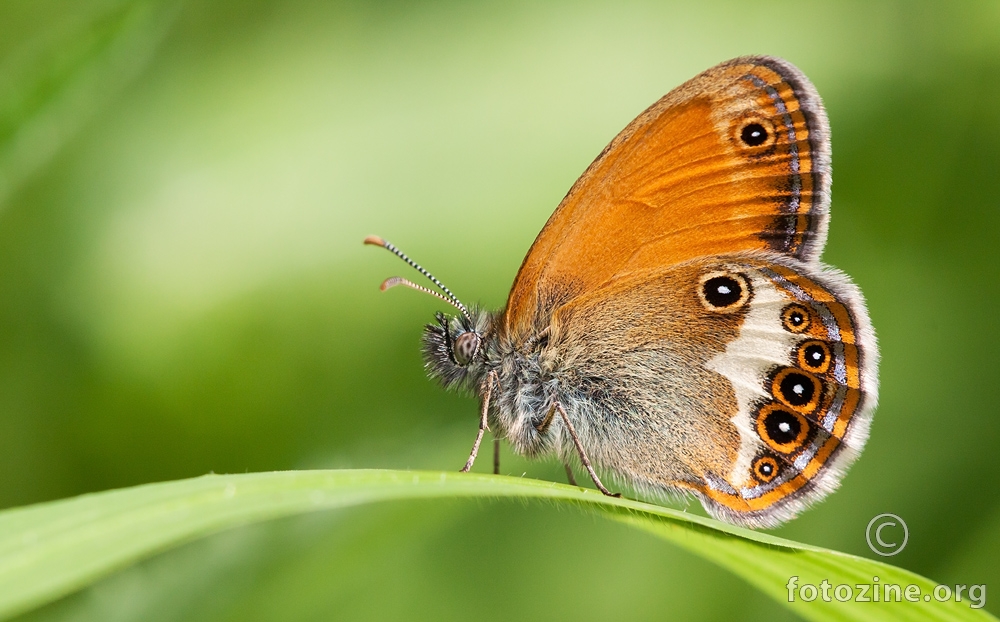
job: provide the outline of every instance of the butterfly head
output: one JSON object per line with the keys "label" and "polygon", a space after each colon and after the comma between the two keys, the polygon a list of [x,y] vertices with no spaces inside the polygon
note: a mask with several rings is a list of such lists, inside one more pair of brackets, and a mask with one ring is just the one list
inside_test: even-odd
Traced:
{"label": "butterfly head", "polygon": [[425,366],[429,374],[448,388],[459,386],[474,386],[486,371],[488,348],[486,347],[493,315],[473,306],[468,316],[460,315],[450,317],[443,313],[436,313],[436,323],[428,324],[425,328],[423,339],[423,351]]}
{"label": "butterfly head", "polygon": [[370,236],[364,240],[365,244],[380,246],[392,252],[430,280],[440,291],[421,286],[401,277],[392,277],[384,281],[381,286],[382,291],[400,285],[432,295],[456,308],[460,313],[450,317],[439,311],[436,315],[436,323],[426,325],[423,341],[425,365],[429,374],[447,387],[459,385],[467,386],[473,384],[481,378],[485,370],[486,354],[484,340],[492,323],[492,314],[474,307],[470,310],[440,281],[390,243],[376,236]]}

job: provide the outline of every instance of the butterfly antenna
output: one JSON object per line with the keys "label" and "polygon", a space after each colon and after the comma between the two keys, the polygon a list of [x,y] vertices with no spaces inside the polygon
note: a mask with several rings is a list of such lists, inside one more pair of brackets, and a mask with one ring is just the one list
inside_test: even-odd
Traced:
{"label": "butterfly antenna", "polygon": [[465,314],[465,310],[458,306],[454,301],[435,291],[423,286],[414,283],[401,277],[390,277],[381,284],[380,289],[383,291],[396,286],[401,285],[429,294],[455,307]]}
{"label": "butterfly antenna", "polygon": [[471,322],[471,317],[467,309],[449,289],[434,276],[392,244],[377,236],[369,236],[364,239],[364,244],[380,246],[392,252],[426,277],[443,291],[448,298],[426,287],[420,286],[400,277],[393,277],[383,282],[380,288],[382,291],[398,285],[403,285],[432,295],[454,306]]}

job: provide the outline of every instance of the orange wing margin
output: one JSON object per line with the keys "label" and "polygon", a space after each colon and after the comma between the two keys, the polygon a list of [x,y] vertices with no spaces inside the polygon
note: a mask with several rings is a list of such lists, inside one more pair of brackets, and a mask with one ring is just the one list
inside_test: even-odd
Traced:
{"label": "orange wing margin", "polygon": [[539,234],[523,262],[509,296],[503,325],[516,344],[545,326],[553,310],[573,298],[631,272],[674,264],[695,257],[755,250],[776,252],[815,261],[825,242],[830,180],[828,125],[823,105],[808,79],[793,65],[772,57],[742,57],[717,65],[667,94],[623,129],[578,179]]}

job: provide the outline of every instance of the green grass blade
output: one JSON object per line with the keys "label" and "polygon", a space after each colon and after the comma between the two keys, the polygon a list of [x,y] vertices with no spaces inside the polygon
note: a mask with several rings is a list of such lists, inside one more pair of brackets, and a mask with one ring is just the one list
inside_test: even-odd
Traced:
{"label": "green grass blade", "polygon": [[934,582],[913,573],[886,564],[752,532],[674,510],[635,501],[605,497],[594,491],[556,483],[494,475],[374,470],[334,470],[215,475],[104,492],[0,512],[0,618],[8,618],[83,587],[117,569],[181,543],[231,527],[307,512],[391,500],[444,497],[533,498],[585,507],[654,534],[730,570],[809,620],[995,620],[983,610],[970,608],[970,602],[945,601],[842,603],[836,601],[788,602],[786,584],[790,576],[797,576],[800,584],[870,584],[877,575],[880,584],[918,585],[923,595],[932,593]]}

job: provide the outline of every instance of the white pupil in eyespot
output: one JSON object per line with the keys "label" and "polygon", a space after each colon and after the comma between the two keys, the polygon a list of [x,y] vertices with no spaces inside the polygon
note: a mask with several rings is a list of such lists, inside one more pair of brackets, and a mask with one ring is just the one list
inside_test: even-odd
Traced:
{"label": "white pupil in eyespot", "polygon": [[[804,386],[800,384],[795,384],[792,389],[793,391],[796,395],[802,395],[804,392]],[[786,425],[788,424],[784,424],[782,425]]]}
{"label": "white pupil in eyespot", "polygon": [[812,354],[812,358],[817,361],[821,359],[822,357],[821,353],[817,352],[815,352]]}
{"label": "white pupil in eyespot", "polygon": [[787,433],[789,432],[791,428],[788,422],[782,422],[780,423],[779,423],[778,427],[781,432]]}
{"label": "white pupil in eyespot", "polygon": [[731,293],[731,289],[727,286],[721,284],[718,288],[718,293],[723,294],[727,294]]}

